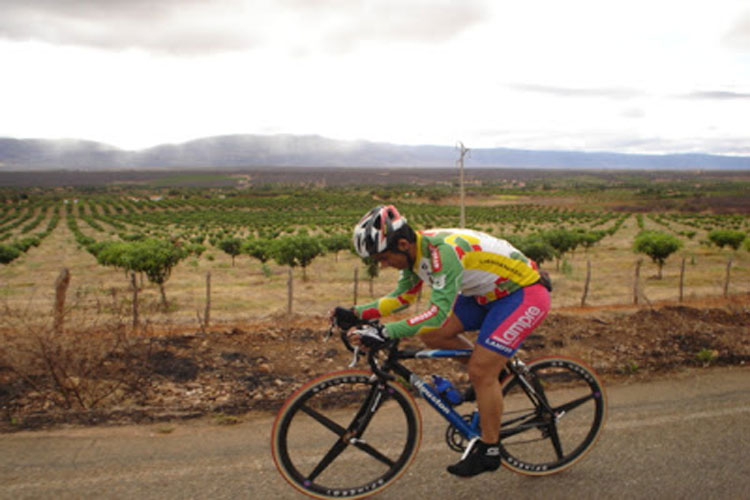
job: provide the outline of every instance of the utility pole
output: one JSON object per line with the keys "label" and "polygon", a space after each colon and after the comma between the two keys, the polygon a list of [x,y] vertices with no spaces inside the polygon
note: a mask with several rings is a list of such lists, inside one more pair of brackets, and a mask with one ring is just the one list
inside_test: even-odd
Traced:
{"label": "utility pole", "polygon": [[457,161],[459,168],[460,200],[460,228],[465,228],[465,199],[464,176],[464,158],[470,151],[470,149],[466,148],[460,140],[456,146],[460,153],[460,157]]}

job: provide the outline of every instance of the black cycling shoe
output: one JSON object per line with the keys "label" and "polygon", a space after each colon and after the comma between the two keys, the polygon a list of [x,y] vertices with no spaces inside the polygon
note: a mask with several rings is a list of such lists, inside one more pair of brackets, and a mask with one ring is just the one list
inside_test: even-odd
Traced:
{"label": "black cycling shoe", "polygon": [[477,439],[465,455],[460,461],[453,465],[447,467],[447,471],[452,474],[462,477],[472,477],[480,473],[497,470],[500,465],[500,460],[499,447],[495,444],[487,444]]}

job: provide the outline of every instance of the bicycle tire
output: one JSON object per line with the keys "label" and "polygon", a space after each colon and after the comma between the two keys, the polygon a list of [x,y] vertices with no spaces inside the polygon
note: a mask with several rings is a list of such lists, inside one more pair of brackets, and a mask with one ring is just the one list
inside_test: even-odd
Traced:
{"label": "bicycle tire", "polygon": [[607,414],[607,399],[602,382],[591,368],[575,359],[560,356],[538,358],[526,364],[528,371],[527,379],[543,397],[549,408],[554,410],[557,419],[542,405],[532,401],[515,374],[507,377],[501,382],[504,399],[504,407],[501,428],[500,450],[503,466],[517,473],[534,476],[542,476],[562,472],[581,460],[593,447],[602,432]]}
{"label": "bicycle tire", "polygon": [[[307,383],[289,397],[277,415],[272,432],[272,453],[277,469],[289,484],[302,493],[315,498],[362,498],[380,492],[399,478],[413,461],[421,442],[422,430],[421,414],[412,395],[398,383],[378,381],[371,372],[360,370],[346,370],[327,374]],[[356,422],[365,416],[368,421],[359,439],[355,438]],[[370,398],[379,398],[374,411],[368,411]]]}

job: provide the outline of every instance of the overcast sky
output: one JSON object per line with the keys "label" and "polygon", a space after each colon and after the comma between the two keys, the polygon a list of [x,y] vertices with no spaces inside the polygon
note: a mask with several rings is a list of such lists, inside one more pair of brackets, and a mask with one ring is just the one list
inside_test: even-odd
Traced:
{"label": "overcast sky", "polygon": [[746,0],[510,0],[0,0],[0,136],[23,138],[84,138],[131,150],[220,134],[315,134],[331,138],[453,146],[461,140],[469,147],[499,147],[652,153],[697,152],[750,155],[750,2]]}

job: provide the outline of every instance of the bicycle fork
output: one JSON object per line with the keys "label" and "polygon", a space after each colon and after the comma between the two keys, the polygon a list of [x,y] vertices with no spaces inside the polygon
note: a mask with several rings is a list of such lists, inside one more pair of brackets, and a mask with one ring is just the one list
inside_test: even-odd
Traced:
{"label": "bicycle fork", "polygon": [[361,438],[368,426],[373,416],[379,407],[385,396],[386,384],[380,382],[373,385],[364,403],[360,408],[345,432],[340,439],[351,445],[364,444],[367,442]]}

